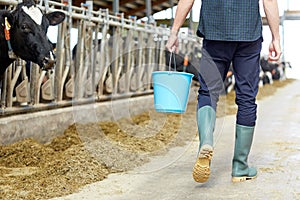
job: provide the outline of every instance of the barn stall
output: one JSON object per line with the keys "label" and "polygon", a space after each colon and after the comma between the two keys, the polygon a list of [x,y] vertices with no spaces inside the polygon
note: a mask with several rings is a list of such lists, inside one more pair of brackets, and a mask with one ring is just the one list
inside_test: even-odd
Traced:
{"label": "barn stall", "polygon": [[[161,70],[167,70],[165,46],[169,32],[168,28],[146,23],[138,20],[134,17],[125,18],[123,14],[110,15],[108,9],[91,10],[88,5],[84,4],[80,7],[73,6],[71,1],[64,1],[60,3],[52,1],[41,1],[40,6],[45,12],[59,10],[64,12],[67,16],[63,24],[59,25],[58,30],[56,48],[56,65],[52,70],[42,71],[36,64],[27,62],[19,59],[7,69],[1,80],[0,137],[0,196],[6,199],[46,199],[71,193],[86,184],[102,180],[110,173],[125,171],[149,161],[149,156],[165,150],[165,146],[183,145],[187,138],[193,138],[195,131],[184,131],[190,128],[194,122],[194,103],[184,117],[180,115],[162,115],[153,111],[153,92],[151,76],[152,71]],[[191,35],[180,35],[181,54],[186,55],[191,53],[194,48],[201,49],[201,40]],[[12,9],[19,1],[0,1],[1,8]],[[71,35],[76,28],[77,48],[71,47]]]}

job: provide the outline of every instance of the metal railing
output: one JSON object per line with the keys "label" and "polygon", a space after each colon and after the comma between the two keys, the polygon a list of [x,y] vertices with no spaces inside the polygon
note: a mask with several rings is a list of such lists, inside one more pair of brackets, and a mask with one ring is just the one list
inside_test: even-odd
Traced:
{"label": "metal railing", "polygon": [[[125,98],[152,93],[151,75],[152,71],[161,70],[168,70],[165,58],[165,46],[169,33],[169,29],[164,27],[158,27],[154,24],[149,24],[141,22],[134,17],[125,18],[123,14],[110,15],[108,9],[101,9],[97,11],[92,11],[84,4],[80,7],[72,6],[72,1],[68,0],[62,3],[44,0],[39,3],[40,7],[47,12],[58,10],[67,14],[64,22],[58,26],[56,49],[57,62],[54,70],[41,71],[37,65],[33,63],[28,64],[19,59],[7,69],[1,82],[1,106],[0,110],[1,116],[23,112],[53,108],[71,105],[75,103],[84,103],[109,100],[117,98]],[[196,47],[200,49],[201,43],[200,39],[192,35],[182,35],[180,37],[180,49],[182,54],[189,55]],[[71,28],[77,28],[77,44],[75,49],[71,49]],[[0,0],[0,5],[12,6],[17,5],[18,1],[10,0]]]}

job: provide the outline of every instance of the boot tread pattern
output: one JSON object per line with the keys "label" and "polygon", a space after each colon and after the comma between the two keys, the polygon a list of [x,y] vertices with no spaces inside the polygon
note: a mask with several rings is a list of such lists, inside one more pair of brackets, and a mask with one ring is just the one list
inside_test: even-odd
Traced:
{"label": "boot tread pattern", "polygon": [[201,147],[199,155],[196,162],[194,166],[193,173],[193,177],[196,182],[198,182],[203,183],[207,181],[210,175],[210,162],[212,158],[213,154],[213,148],[209,145],[203,145],[203,147]]}

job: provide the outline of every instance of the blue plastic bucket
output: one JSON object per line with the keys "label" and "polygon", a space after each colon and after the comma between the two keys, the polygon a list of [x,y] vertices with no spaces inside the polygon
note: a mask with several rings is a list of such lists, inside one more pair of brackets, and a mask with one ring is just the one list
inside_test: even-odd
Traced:
{"label": "blue plastic bucket", "polygon": [[183,72],[161,71],[152,72],[153,85],[154,91],[154,104],[156,112],[177,113],[183,113],[186,111],[191,83],[192,77],[195,75],[188,73]]}

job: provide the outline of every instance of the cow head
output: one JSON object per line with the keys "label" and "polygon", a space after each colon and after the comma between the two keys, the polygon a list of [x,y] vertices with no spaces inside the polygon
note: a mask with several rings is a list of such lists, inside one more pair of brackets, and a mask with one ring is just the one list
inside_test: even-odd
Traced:
{"label": "cow head", "polygon": [[55,60],[53,52],[53,45],[49,40],[47,36],[47,30],[50,25],[57,25],[63,21],[65,17],[65,13],[56,11],[51,13],[45,14],[38,8],[32,0],[24,0],[23,3],[18,4],[16,9],[8,16],[8,20],[11,25],[10,36],[11,44],[14,52],[18,56],[24,60],[31,61],[38,64],[41,68],[50,68],[54,65]]}

